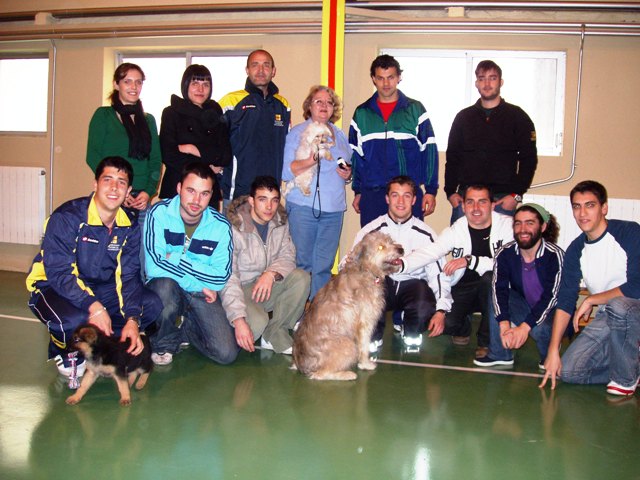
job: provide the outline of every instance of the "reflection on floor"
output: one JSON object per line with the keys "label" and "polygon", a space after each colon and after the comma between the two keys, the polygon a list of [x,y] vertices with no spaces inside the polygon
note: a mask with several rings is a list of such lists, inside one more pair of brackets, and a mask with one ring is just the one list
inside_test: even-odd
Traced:
{"label": "reflection on floor", "polygon": [[472,367],[473,344],[455,348],[447,337],[428,339],[419,353],[405,353],[389,327],[376,371],[360,373],[356,382],[314,382],[289,369],[290,358],[268,352],[242,353],[235,364],[224,367],[208,362],[191,348],[176,356],[173,365],[156,369],[144,391],[134,393],[131,407],[120,407],[114,382],[101,378],[78,406],[67,406],[64,400],[69,393],[65,381],[57,376],[54,365],[46,363],[47,330],[33,319],[26,305],[23,275],[0,271],[0,322],[4,329],[0,342],[0,478],[7,479],[297,479],[577,479],[640,478],[638,455],[640,444],[640,418],[636,396],[618,403],[607,397],[603,386],[559,386],[555,392],[538,390],[537,356],[533,344],[517,354],[515,369],[485,374]]}

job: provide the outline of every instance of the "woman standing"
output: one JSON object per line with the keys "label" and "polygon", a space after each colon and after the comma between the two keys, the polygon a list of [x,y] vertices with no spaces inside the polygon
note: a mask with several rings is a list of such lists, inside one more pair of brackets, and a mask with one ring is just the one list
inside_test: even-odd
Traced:
{"label": "woman standing", "polygon": [[[339,96],[329,87],[317,85],[312,87],[303,103],[303,115],[306,121],[292,128],[286,139],[282,179],[287,182],[317,164],[313,153],[306,159],[295,159],[295,154],[300,142],[300,137],[310,122],[316,122],[328,125],[333,133],[334,144],[330,149],[333,160],[320,159],[319,174],[314,176],[311,182],[311,195],[305,196],[300,189],[294,188],[287,196],[286,205],[289,218],[288,222],[292,239],[296,247],[296,256],[297,266],[311,273],[311,299],[329,280],[336,253],[338,248],[344,213],[346,209],[345,184],[351,176],[351,169],[349,163],[351,151],[347,138],[333,123],[341,117],[342,106]],[[341,158],[347,163],[341,168],[336,161]]]}
{"label": "woman standing", "polygon": [[[160,191],[160,198],[173,198],[176,194],[176,188],[181,176],[182,167],[191,161],[199,161],[208,165],[218,177],[225,166],[230,164],[232,156],[227,125],[222,119],[222,110],[218,103],[211,99],[211,72],[204,66],[195,64],[188,67],[184,72],[181,83],[182,98],[172,94],[170,106],[164,109],[161,122],[160,139],[163,161],[166,167]],[[209,204],[218,210],[221,194],[217,181]]]}
{"label": "woman standing", "polygon": [[102,159],[109,156],[119,156],[129,161],[133,168],[133,190],[124,202],[124,206],[143,212],[147,209],[150,199],[155,195],[161,174],[161,154],[156,122],[153,116],[144,112],[139,98],[145,78],[143,71],[139,66],[131,63],[123,63],[115,70],[113,78],[113,90],[110,96],[111,107],[99,107],[90,121],[86,161],[95,173],[95,169]]}

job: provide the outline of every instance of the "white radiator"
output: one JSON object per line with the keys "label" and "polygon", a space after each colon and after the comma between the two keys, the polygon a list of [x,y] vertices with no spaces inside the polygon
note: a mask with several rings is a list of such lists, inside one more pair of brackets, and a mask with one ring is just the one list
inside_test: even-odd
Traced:
{"label": "white radiator", "polygon": [[46,211],[46,178],[44,169],[37,167],[16,167],[0,166],[0,242],[38,245],[41,241]]}
{"label": "white radiator", "polygon": [[[560,231],[558,243],[565,250],[569,245],[581,232],[576,223],[573,216],[569,195],[558,196],[554,195],[538,195],[526,194],[523,199],[524,203],[531,202],[540,204],[556,217],[560,226]],[[611,219],[630,220],[640,223],[640,200],[630,199],[624,199],[608,198],[608,211],[607,218]]]}

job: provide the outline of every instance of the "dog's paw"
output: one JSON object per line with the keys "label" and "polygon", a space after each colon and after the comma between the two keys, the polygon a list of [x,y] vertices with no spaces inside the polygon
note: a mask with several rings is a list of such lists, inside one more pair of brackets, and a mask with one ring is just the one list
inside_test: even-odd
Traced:
{"label": "dog's paw", "polygon": [[131,399],[129,398],[121,398],[119,403],[120,403],[121,406],[130,406],[131,404]]}
{"label": "dog's paw", "polygon": [[69,405],[74,405],[78,403],[80,401],[81,397],[78,397],[80,396],[74,394],[74,395],[69,396],[66,400],[66,403]]}
{"label": "dog's paw", "polygon": [[358,363],[358,368],[362,370],[375,370],[377,366],[376,363],[373,362],[369,360],[367,360]]}

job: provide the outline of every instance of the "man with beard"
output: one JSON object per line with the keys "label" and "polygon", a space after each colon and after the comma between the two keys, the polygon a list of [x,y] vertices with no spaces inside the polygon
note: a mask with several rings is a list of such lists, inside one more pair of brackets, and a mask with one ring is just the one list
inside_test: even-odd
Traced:
{"label": "man with beard", "polygon": [[486,184],[494,193],[496,211],[512,216],[516,207],[531,184],[537,165],[536,133],[534,125],[530,118],[520,107],[507,103],[500,95],[500,89],[503,83],[501,68],[493,61],[485,60],[479,63],[475,71],[476,77],[475,85],[481,98],[473,105],[459,112],[455,118],[450,131],[446,155],[445,178],[444,190],[453,208],[451,223],[463,215],[461,193],[469,184]]}
{"label": "man with beard", "polygon": [[493,279],[493,292],[490,319],[490,346],[488,355],[474,360],[475,365],[487,367],[492,366],[513,366],[513,351],[523,346],[529,335],[535,340],[540,356],[539,368],[543,369],[548,350],[561,275],[564,253],[562,249],[556,245],[559,229],[555,217],[540,205],[529,203],[523,205],[516,210],[513,223],[514,241],[503,246],[496,256]]}
{"label": "man with beard", "polygon": [[177,186],[177,196],[157,203],[152,207],[146,219],[144,241],[146,274],[149,279],[148,287],[160,297],[164,307],[157,321],[158,332],[150,337],[152,348],[152,359],[156,365],[168,365],[184,344],[191,344],[206,357],[220,364],[229,364],[235,360],[239,351],[233,329],[227,321],[218,293],[225,285],[231,274],[233,246],[230,224],[224,216],[209,206],[214,184],[214,173],[207,164],[192,161],[184,167],[180,181]]}

